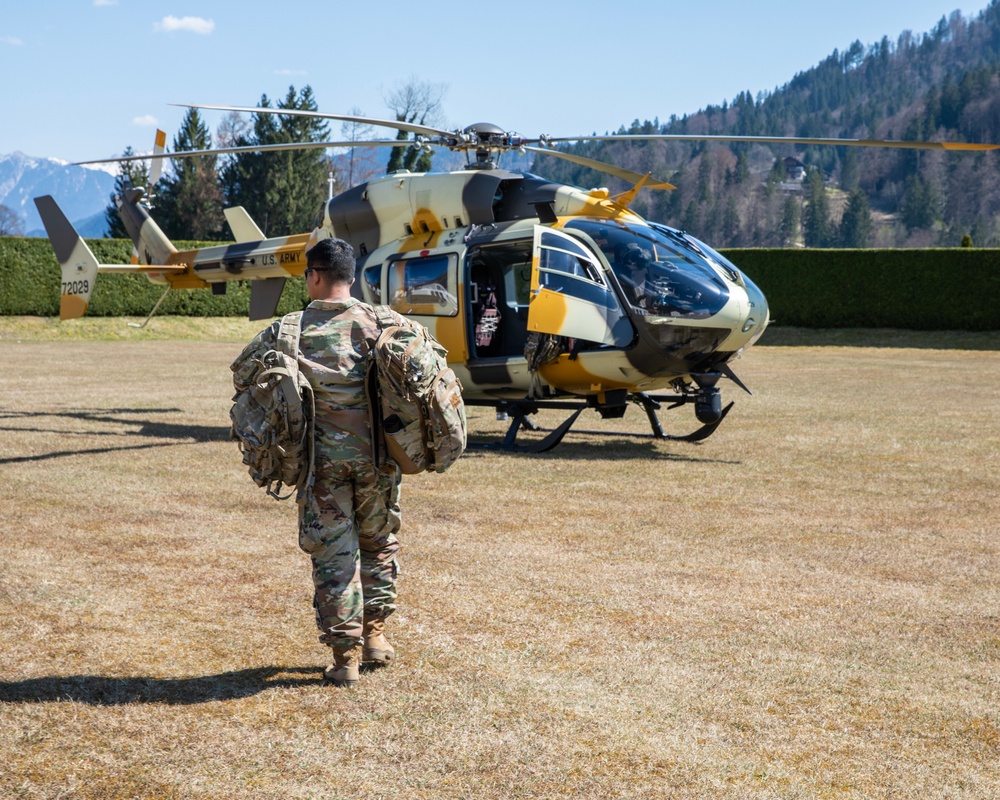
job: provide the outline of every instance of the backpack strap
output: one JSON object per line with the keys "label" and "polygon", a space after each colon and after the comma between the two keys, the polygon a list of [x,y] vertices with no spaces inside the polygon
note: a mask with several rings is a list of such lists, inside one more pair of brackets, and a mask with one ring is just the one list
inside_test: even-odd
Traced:
{"label": "backpack strap", "polygon": [[[279,324],[276,349],[291,359],[288,371],[277,369],[272,372],[287,375],[296,391],[290,393],[286,396],[299,398],[300,375],[299,364],[299,346],[303,311],[290,313],[282,317]],[[307,394],[305,416],[307,420],[308,432],[306,439],[308,450],[308,469],[301,477],[296,487],[298,504],[303,505],[305,501],[305,491],[311,481],[315,466],[315,448],[314,433],[315,401],[311,386],[306,383],[301,394]],[[278,499],[283,499],[272,493],[270,486],[267,492]]]}
{"label": "backpack strap", "polygon": [[277,349],[297,362],[299,354],[298,350],[303,312],[291,312],[280,319],[277,341]]}
{"label": "backpack strap", "polygon": [[373,306],[373,311],[380,330],[384,330],[387,328],[397,324],[396,319],[392,312],[391,308],[387,305]]}
{"label": "backpack strap", "polygon": [[[368,413],[371,436],[370,442],[374,465],[377,470],[387,455],[383,423],[382,404],[377,365],[375,355],[376,338],[368,355],[368,361],[365,377],[365,389],[368,406]],[[397,324],[389,306],[385,305],[371,306],[380,335],[386,329]]]}
{"label": "backpack strap", "polygon": [[382,414],[381,393],[379,387],[377,366],[374,357],[371,355],[365,371],[365,391],[366,395],[371,448],[374,467],[378,469],[383,461],[385,452],[385,445]]}

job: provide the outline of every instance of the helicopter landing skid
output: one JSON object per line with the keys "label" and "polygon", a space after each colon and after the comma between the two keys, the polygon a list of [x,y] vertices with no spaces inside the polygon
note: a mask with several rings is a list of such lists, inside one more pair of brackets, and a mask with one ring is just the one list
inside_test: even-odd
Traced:
{"label": "helicopter landing skid", "polygon": [[[571,409],[573,413],[555,429],[545,429],[534,423],[529,416],[538,412],[539,403],[510,401],[497,409],[511,414],[510,424],[502,441],[483,445],[484,448],[527,453],[542,453],[550,451],[560,443],[576,421],[582,411],[592,405],[582,403],[544,403],[547,408]],[[686,435],[670,435],[665,433],[656,412],[661,408],[661,401],[673,401],[668,410],[681,406],[690,401],[685,396],[654,396],[637,393],[630,396],[631,400],[642,407],[646,413],[652,430],[650,434],[633,433],[616,431],[578,431],[590,435],[646,437],[671,441],[700,442],[712,434],[733,407],[734,401],[724,407],[717,419]],[[527,444],[518,443],[517,436],[522,429],[533,432],[548,432],[541,440]]]}
{"label": "helicopter landing skid", "polygon": [[651,396],[638,393],[631,396],[632,400],[643,407],[652,428],[652,437],[672,441],[699,442],[709,437],[721,423],[732,408],[736,404],[732,401],[722,409],[719,418],[713,422],[704,424],[701,428],[682,436],[665,434],[656,412],[660,407],[660,400],[674,400],[674,404],[667,406],[668,410],[683,405],[687,400],[679,396]]}
{"label": "helicopter landing skid", "polygon": [[562,423],[556,428],[551,430],[544,438],[537,442],[530,444],[518,444],[516,440],[518,432],[522,429],[533,431],[540,431],[544,430],[529,419],[525,410],[515,411],[510,425],[502,442],[492,446],[502,450],[533,453],[547,452],[559,444],[586,406],[581,405]]}
{"label": "helicopter landing skid", "polygon": [[[735,404],[731,402],[721,410],[719,418],[713,422],[705,424],[693,432],[683,435],[671,435],[665,433],[656,414],[656,410],[659,406],[646,396],[633,396],[634,402],[643,406],[651,426],[652,432],[647,434],[617,431],[609,431],[587,430],[577,432],[597,436],[605,436],[650,438],[668,441],[679,441],[691,443],[697,443],[709,437],[718,427]],[[684,403],[676,403],[667,408],[674,408]]]}

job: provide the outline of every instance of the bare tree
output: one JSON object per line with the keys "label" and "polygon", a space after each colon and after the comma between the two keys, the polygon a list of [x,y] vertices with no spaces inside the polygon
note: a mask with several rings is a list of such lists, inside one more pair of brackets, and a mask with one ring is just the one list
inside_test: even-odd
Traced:
{"label": "bare tree", "polygon": [[223,117],[216,130],[215,139],[216,147],[223,148],[238,146],[238,140],[248,136],[252,128],[250,121],[239,112],[233,111]]}
{"label": "bare tree", "polygon": [[11,209],[5,205],[0,205],[0,236],[23,236],[24,233],[19,216]]}
{"label": "bare tree", "polygon": [[[446,85],[422,81],[412,76],[405,83],[399,84],[385,95],[383,99],[398,121],[434,127],[438,125],[442,114],[443,99],[447,89]],[[402,168],[426,172],[430,167],[430,155],[422,152],[413,146],[405,147],[393,147],[387,169],[387,173]],[[397,136],[402,142],[408,138],[408,134],[401,130]]]}
{"label": "bare tree", "polygon": [[[347,184],[339,188],[343,190],[365,182],[382,171],[382,166],[379,162],[379,148],[371,147],[364,147],[364,142],[376,137],[374,126],[356,121],[346,121],[341,126],[341,134],[344,141],[358,142],[358,147],[350,147],[347,158]],[[355,106],[347,113],[351,116],[363,116],[363,112]]]}
{"label": "bare tree", "polygon": [[411,76],[405,83],[398,84],[383,97],[387,107],[391,110],[398,120],[431,126],[438,125],[441,117],[444,96],[447,90],[447,85],[418,80],[415,76]]}

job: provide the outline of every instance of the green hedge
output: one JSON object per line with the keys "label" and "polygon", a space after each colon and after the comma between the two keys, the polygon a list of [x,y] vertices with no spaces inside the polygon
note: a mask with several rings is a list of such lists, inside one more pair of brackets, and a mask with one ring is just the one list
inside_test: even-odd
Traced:
{"label": "green hedge", "polygon": [[[726,249],[723,253],[750,276],[767,297],[775,324],[813,328],[863,327],[920,330],[1000,330],[1000,250],[967,248],[957,249],[857,250],[771,249]],[[60,272],[48,239],[1,237],[0,242],[0,315],[58,316]],[[146,316],[164,290],[140,275],[103,274],[96,285],[87,314],[101,316]],[[209,290],[171,292],[158,313],[194,316],[245,316],[249,306],[249,283],[230,281],[226,295],[216,296]],[[132,254],[130,241],[100,239],[87,242],[101,263],[126,263]],[[309,301],[301,278],[288,281],[279,306],[279,313],[300,309]],[[209,243],[177,242],[179,248],[199,247]]]}
{"label": "green hedge", "polygon": [[[5,237],[0,239],[0,315],[59,316],[60,269],[48,239]],[[147,316],[167,287],[152,283],[140,274],[101,274],[95,286],[87,312],[88,316]],[[246,316],[249,308],[250,285],[245,281],[229,281],[225,295],[214,295],[211,289],[171,291],[157,313],[185,316]],[[129,263],[133,245],[126,240],[94,239],[87,242],[100,263]],[[278,309],[279,315],[301,309],[309,302],[303,278],[292,278],[286,284]],[[182,242],[174,243],[181,250],[220,243]]]}
{"label": "green hedge", "polygon": [[896,328],[914,330],[1000,330],[1000,250],[968,248],[947,249],[855,250],[749,249],[727,249],[723,252],[760,287],[768,300],[774,324],[812,328]]}

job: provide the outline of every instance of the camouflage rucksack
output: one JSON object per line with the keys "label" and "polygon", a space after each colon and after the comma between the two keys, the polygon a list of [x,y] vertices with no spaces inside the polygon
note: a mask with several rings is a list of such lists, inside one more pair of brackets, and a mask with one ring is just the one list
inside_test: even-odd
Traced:
{"label": "camouflage rucksack", "polygon": [[232,424],[230,439],[237,442],[250,475],[256,484],[276,499],[287,499],[293,492],[280,496],[281,485],[299,490],[299,500],[312,471],[312,423],[314,415],[313,388],[299,370],[298,349],[302,312],[296,312],[282,317],[276,347],[258,356],[257,340],[248,345],[231,366],[235,391],[230,416]]}
{"label": "camouflage rucksack", "polygon": [[387,451],[406,475],[425,471],[444,472],[462,455],[466,446],[466,419],[461,384],[452,369],[447,366],[445,350],[422,325],[398,325],[387,305],[374,308],[381,331],[372,349],[366,383],[371,409],[382,411],[373,415],[375,424],[380,424]]}

